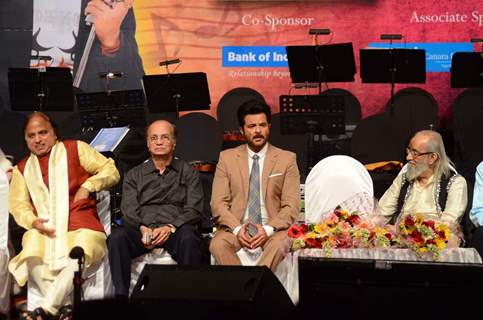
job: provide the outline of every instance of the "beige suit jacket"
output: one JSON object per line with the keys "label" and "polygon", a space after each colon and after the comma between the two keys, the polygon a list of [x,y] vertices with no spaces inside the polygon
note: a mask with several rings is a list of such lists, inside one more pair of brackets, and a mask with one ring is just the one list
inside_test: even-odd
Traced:
{"label": "beige suit jacket", "polygon": [[[280,149],[269,144],[264,162],[261,180],[262,188],[262,194],[269,219],[267,224],[274,227],[275,231],[286,229],[298,219],[300,204],[300,177],[294,153]],[[248,200],[249,178],[248,157],[247,144],[221,152],[217,166],[213,183],[211,203],[211,208],[217,227],[231,230],[240,225],[245,212]]]}

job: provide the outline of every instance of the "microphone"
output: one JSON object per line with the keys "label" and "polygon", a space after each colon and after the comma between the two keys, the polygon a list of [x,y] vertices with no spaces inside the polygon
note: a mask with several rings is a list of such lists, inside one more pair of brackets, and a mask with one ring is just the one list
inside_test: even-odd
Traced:
{"label": "microphone", "polygon": [[84,251],[82,247],[77,246],[71,249],[69,256],[71,259],[83,259],[84,257]]}
{"label": "microphone", "polygon": [[31,54],[30,59],[41,60],[49,61],[53,59],[52,58],[51,56],[41,55],[32,55]]}
{"label": "microphone", "polygon": [[326,28],[322,28],[324,29],[309,29],[309,35],[329,35],[330,33],[330,29]]}
{"label": "microphone", "polygon": [[178,58],[176,59],[168,60],[164,60],[160,62],[159,63],[160,66],[167,66],[173,64],[177,64],[181,62],[182,61]]}
{"label": "microphone", "polygon": [[400,34],[381,34],[380,37],[381,40],[400,40],[402,39],[402,35]]}
{"label": "microphone", "polygon": [[85,21],[86,25],[90,26],[91,25],[94,23],[94,19],[92,15],[87,15],[85,19]]}

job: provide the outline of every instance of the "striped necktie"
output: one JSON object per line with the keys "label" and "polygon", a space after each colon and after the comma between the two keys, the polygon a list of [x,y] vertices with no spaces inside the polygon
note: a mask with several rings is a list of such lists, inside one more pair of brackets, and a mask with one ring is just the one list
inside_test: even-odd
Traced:
{"label": "striped necktie", "polygon": [[[253,162],[249,180],[249,186],[248,209],[248,218],[252,223],[257,224],[262,224],[261,214],[260,193],[260,183],[259,162],[258,164],[259,157],[256,153],[253,157]],[[257,234],[257,229],[253,226],[249,226],[248,231],[249,235],[253,237]]]}

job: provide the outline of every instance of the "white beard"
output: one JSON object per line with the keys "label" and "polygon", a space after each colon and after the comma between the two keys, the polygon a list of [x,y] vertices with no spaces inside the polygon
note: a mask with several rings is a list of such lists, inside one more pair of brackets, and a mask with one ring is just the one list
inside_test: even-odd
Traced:
{"label": "white beard", "polygon": [[429,167],[427,163],[420,163],[418,164],[412,165],[408,165],[406,173],[406,178],[410,181],[412,181],[419,177],[422,173],[428,169],[429,169]]}

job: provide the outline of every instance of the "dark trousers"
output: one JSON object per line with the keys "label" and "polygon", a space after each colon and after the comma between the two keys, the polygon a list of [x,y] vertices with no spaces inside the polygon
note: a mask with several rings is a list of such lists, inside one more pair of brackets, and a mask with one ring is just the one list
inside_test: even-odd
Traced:
{"label": "dark trousers", "polygon": [[483,227],[477,227],[473,232],[471,239],[471,247],[474,247],[478,252],[483,259]]}
{"label": "dark trousers", "polygon": [[[123,297],[127,297],[129,293],[129,289],[131,278],[131,260],[148,252],[151,250],[145,248],[141,240],[141,232],[137,229],[127,226],[123,227],[118,227],[113,229],[108,239],[108,251],[110,268],[116,296]],[[199,266],[201,263],[201,252],[200,247],[201,239],[196,227],[192,225],[183,225],[176,230],[161,247],[165,249],[179,265]]]}

